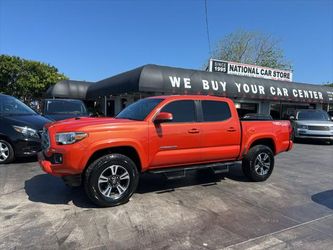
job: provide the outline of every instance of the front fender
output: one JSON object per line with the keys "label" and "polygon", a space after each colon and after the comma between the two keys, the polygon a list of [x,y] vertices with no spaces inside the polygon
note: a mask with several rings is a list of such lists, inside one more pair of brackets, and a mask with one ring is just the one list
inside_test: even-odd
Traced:
{"label": "front fender", "polygon": [[89,152],[88,157],[84,158],[82,164],[84,167],[88,162],[88,161],[92,156],[95,153],[100,150],[109,149],[117,147],[132,147],[137,153],[140,159],[142,169],[146,168],[148,164],[148,160],[147,153],[144,146],[143,146],[141,142],[132,138],[120,138],[122,139],[112,138],[114,139],[109,139],[96,141],[89,145],[87,149],[84,151]]}

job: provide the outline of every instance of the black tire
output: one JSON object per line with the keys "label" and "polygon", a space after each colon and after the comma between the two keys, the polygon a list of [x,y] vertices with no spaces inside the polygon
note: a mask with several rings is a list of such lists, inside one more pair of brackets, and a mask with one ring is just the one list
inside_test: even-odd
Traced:
{"label": "black tire", "polygon": [[[10,143],[5,140],[1,139],[0,140],[0,164],[5,164],[13,162],[15,158],[15,154],[13,149]],[[2,154],[4,155],[1,155]]]}
{"label": "black tire", "polygon": [[[250,149],[248,153],[244,158],[242,162],[242,169],[246,177],[247,177],[251,180],[257,182],[264,181],[268,179],[272,172],[274,167],[274,155],[271,149],[268,147],[264,145],[256,145]],[[267,154],[268,158],[264,160],[260,161],[259,158],[261,157],[265,158]]]}
{"label": "black tire", "polygon": [[[108,154],[98,159],[88,166],[84,178],[84,185],[85,191],[90,200],[97,205],[103,207],[108,207],[115,206],[126,203],[135,191],[137,187],[139,178],[138,170],[134,162],[129,157],[119,154]],[[121,180],[122,175],[129,178]],[[117,173],[113,173],[114,168]],[[121,190],[125,187],[126,187],[125,191]],[[119,189],[124,192],[120,193]],[[118,192],[118,197],[116,197]]]}

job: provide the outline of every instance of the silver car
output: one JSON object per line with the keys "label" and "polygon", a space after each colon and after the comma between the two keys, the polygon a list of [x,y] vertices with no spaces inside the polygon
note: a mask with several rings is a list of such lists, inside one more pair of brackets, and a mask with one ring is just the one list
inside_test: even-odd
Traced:
{"label": "silver car", "polygon": [[320,110],[314,110],[308,109],[310,110],[297,110],[296,115],[290,117],[292,121],[294,132],[294,139],[303,139],[307,138],[312,139],[318,139],[327,141],[333,143],[333,123],[326,111]]}

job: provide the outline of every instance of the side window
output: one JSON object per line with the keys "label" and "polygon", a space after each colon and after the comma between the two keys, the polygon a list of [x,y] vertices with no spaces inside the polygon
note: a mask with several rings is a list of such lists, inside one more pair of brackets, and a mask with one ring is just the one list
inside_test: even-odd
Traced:
{"label": "side window", "polygon": [[161,112],[168,112],[173,114],[173,118],[172,122],[196,122],[195,107],[194,101],[190,100],[183,100],[181,101],[176,101],[168,104],[164,107],[162,108]]}
{"label": "side window", "polygon": [[202,101],[203,120],[206,121],[210,122],[219,121],[223,121],[229,119],[231,116],[231,114],[229,106],[226,102],[218,101]]}

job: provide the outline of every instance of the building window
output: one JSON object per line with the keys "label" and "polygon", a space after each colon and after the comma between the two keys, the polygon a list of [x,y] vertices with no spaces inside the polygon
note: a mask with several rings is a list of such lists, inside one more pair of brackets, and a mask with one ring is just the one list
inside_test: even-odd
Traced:
{"label": "building window", "polygon": [[301,109],[315,109],[315,105],[313,104],[284,104],[278,103],[276,104],[271,104],[270,109],[270,114],[274,120],[289,120],[289,119],[291,115],[295,115],[296,110]]}
{"label": "building window", "polygon": [[258,103],[235,103],[235,105],[237,109],[238,114],[240,118],[244,117],[247,114],[254,113],[258,113]]}

